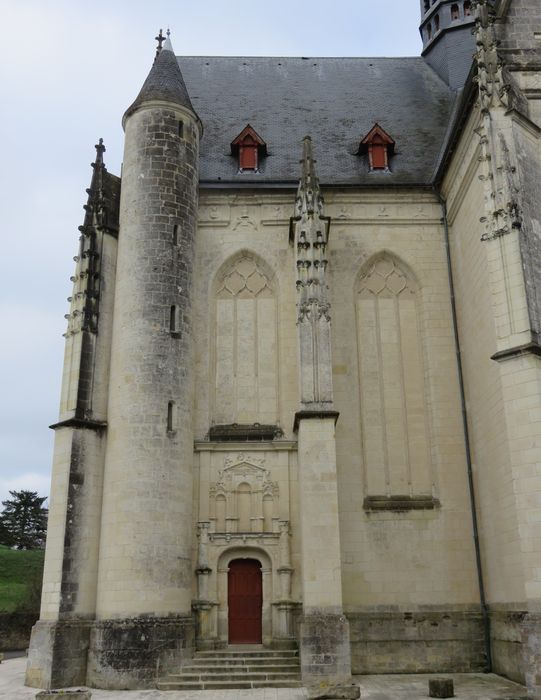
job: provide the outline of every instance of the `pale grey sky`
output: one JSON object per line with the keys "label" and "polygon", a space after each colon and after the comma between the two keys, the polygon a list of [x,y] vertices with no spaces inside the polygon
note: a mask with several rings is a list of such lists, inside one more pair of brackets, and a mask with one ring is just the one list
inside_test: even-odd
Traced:
{"label": "pale grey sky", "polygon": [[3,161],[0,177],[0,215],[2,239],[0,258],[0,397],[0,500],[6,499],[9,489],[27,488],[48,496],[54,433],[46,427],[57,419],[68,295],[83,214],[96,140],[103,136],[107,149],[105,160],[110,172],[120,174],[123,140],[121,117],[127,106],[133,101],[152,64],[157,29],[170,26],[177,55],[399,56],[418,55],[421,49],[418,27],[420,17],[419,0],[273,0],[207,0],[193,3],[175,0],[0,0],[0,120]]}

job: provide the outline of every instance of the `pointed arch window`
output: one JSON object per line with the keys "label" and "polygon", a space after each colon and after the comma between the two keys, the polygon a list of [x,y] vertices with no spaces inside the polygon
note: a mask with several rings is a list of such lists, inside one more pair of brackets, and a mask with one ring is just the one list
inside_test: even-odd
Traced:
{"label": "pointed arch window", "polygon": [[392,138],[377,122],[367,135],[363,139],[360,144],[358,154],[368,154],[368,158],[370,171],[389,171],[390,160],[395,151],[395,142]]}
{"label": "pointed arch window", "polygon": [[463,5],[464,15],[465,17],[470,16],[472,15],[472,11],[471,4],[470,0],[466,0]]}
{"label": "pointed arch window", "polygon": [[451,14],[451,21],[455,21],[460,19],[460,9],[458,3],[456,3],[452,5],[451,6],[450,10]]}
{"label": "pointed arch window", "polygon": [[430,507],[432,494],[433,480],[430,450],[421,326],[419,320],[419,288],[412,276],[392,255],[385,253],[376,258],[361,275],[357,288],[357,325],[361,411],[361,432],[365,491],[369,504],[373,498],[379,503],[398,496],[421,503],[421,507]]}
{"label": "pointed arch window", "polygon": [[215,315],[214,366],[215,370],[213,424],[228,424],[250,425],[257,423],[264,425],[276,425],[278,418],[277,309],[273,280],[273,276],[263,263],[247,252],[228,265],[217,276],[215,298]]}
{"label": "pointed arch window", "polygon": [[239,173],[250,172],[258,172],[261,158],[267,155],[267,145],[249,123],[234,140],[231,144],[231,152],[238,160]]}

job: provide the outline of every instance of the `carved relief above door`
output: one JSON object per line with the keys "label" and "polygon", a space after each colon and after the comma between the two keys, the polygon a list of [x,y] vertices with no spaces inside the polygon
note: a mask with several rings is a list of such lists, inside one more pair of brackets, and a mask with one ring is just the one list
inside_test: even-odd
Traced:
{"label": "carved relief above door", "polygon": [[264,459],[250,458],[249,462],[244,455],[240,454],[236,458],[230,457],[226,458],[223,470],[218,471],[218,480],[209,486],[209,507],[211,531],[217,533],[269,533],[276,530],[274,523],[278,515],[278,506],[279,490],[277,482],[273,482],[270,477],[270,471],[264,467]]}

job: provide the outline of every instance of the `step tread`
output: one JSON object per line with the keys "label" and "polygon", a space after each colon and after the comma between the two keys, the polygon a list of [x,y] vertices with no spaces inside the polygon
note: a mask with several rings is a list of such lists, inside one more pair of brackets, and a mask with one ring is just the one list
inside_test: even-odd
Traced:
{"label": "step tread", "polygon": [[195,678],[199,679],[206,678],[210,680],[223,678],[232,680],[245,678],[248,679],[260,679],[267,680],[289,678],[296,678],[300,676],[300,672],[282,673],[259,673],[255,672],[242,674],[212,673],[189,673],[172,674],[168,675],[166,679],[169,681],[180,680],[191,680]]}
{"label": "step tread", "polygon": [[240,689],[263,688],[295,688],[302,687],[302,680],[276,681],[268,681],[260,680],[258,681],[235,681],[231,682],[223,681],[179,682],[171,682],[161,681],[157,683],[158,690],[175,690],[220,689]]}

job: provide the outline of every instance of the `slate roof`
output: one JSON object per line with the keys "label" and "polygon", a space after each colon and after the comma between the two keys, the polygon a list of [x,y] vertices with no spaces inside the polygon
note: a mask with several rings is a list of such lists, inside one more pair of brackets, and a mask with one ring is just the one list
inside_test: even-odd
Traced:
{"label": "slate roof", "polygon": [[151,100],[160,100],[181,105],[194,111],[185,83],[176,58],[168,41],[156,58],[150,71],[136,99],[126,111],[124,118],[130,115],[144,102]]}
{"label": "slate roof", "polygon": [[[227,183],[296,184],[299,178],[303,136],[312,136],[320,181],[324,185],[428,185],[433,181],[434,171],[449,122],[455,95],[422,58],[296,58],[262,57],[179,57],[179,62],[192,103],[203,124],[204,132],[201,142],[200,179],[201,183]],[[366,157],[355,156],[361,140],[370,130],[377,121],[396,142],[396,152],[391,161],[391,173],[369,173]],[[230,143],[249,122],[268,145],[268,157],[262,159],[260,173],[238,173],[236,160],[231,154]]]}

